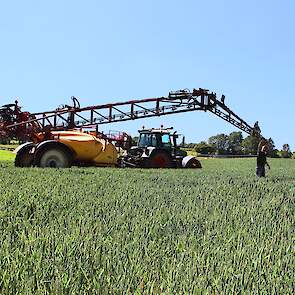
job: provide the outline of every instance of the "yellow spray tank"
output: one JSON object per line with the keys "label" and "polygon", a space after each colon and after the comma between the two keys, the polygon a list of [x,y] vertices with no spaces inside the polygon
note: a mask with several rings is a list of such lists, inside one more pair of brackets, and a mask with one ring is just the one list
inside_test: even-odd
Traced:
{"label": "yellow spray tank", "polygon": [[71,167],[72,165],[87,166],[108,166],[112,167],[116,166],[118,158],[118,153],[116,147],[109,141],[101,137],[96,137],[95,135],[78,131],[53,131],[47,134],[41,133],[36,135],[36,142],[26,143],[20,146],[15,150],[16,156],[15,165],[19,167],[27,167],[31,166],[44,167],[54,167],[58,168]]}

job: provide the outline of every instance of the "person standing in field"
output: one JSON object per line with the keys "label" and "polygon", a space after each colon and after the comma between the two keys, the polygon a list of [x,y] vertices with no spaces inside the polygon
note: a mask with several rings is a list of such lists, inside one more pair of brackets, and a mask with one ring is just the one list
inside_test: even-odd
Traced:
{"label": "person standing in field", "polygon": [[256,175],[259,177],[265,177],[265,164],[270,170],[270,166],[267,161],[267,155],[268,149],[267,145],[263,145],[261,148],[261,150],[258,150],[257,161]]}

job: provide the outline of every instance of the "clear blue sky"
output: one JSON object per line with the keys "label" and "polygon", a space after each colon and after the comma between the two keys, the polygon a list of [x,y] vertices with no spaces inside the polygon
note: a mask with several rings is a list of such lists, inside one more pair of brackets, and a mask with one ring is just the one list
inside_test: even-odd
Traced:
{"label": "clear blue sky", "polygon": [[[272,137],[279,148],[288,142],[295,151],[294,114],[295,41],[294,37],[295,21],[295,1],[253,0],[244,1],[232,0],[225,1],[169,0],[123,0],[111,1],[78,0],[19,1],[0,1],[0,35],[1,39],[0,56],[0,105],[13,101],[18,96],[23,108],[32,112],[53,109],[61,104],[69,103],[72,95],[79,97],[83,106],[136,98],[164,96],[171,90],[199,87],[210,89],[220,95],[225,94],[228,105],[249,123],[259,120],[265,136]],[[173,127],[187,136],[187,141],[200,141],[218,133],[228,133],[236,129],[207,113],[189,113],[105,126],[104,129],[124,130],[134,135],[140,126],[157,127],[161,124]]]}

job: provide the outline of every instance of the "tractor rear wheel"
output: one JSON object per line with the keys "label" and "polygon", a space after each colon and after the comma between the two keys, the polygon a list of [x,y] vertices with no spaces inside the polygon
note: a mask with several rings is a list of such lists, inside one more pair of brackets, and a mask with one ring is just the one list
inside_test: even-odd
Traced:
{"label": "tractor rear wheel", "polygon": [[172,167],[172,161],[171,156],[169,156],[166,152],[160,151],[156,152],[154,152],[150,157],[147,164],[147,167],[152,168],[168,168]]}
{"label": "tractor rear wheel", "polygon": [[15,159],[15,167],[29,167],[33,166],[34,158],[34,154],[32,153],[30,153],[32,149],[34,146],[34,144],[28,144],[20,149],[17,153]]}
{"label": "tractor rear wheel", "polygon": [[71,167],[71,158],[69,154],[64,150],[62,148],[56,147],[51,147],[42,152],[42,153],[39,158],[39,164],[38,166],[42,168],[48,167],[55,168],[67,168]]}

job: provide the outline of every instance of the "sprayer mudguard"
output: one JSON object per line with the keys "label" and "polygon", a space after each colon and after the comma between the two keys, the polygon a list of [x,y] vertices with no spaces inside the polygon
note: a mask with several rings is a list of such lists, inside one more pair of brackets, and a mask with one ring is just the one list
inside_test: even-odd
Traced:
{"label": "sprayer mudguard", "polygon": [[33,145],[35,143],[31,142],[27,142],[25,143],[24,143],[18,146],[13,152],[13,153],[17,154],[21,149],[29,145]]}

